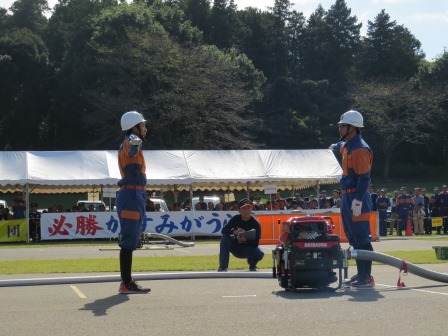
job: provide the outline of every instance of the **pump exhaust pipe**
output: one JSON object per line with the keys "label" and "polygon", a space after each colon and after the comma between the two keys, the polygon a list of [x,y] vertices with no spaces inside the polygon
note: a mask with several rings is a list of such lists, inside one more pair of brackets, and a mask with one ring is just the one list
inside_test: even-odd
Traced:
{"label": "pump exhaust pipe", "polygon": [[417,266],[411,263],[405,261],[401,259],[377,252],[365,250],[347,250],[347,259],[364,260],[374,261],[389,265],[400,269],[407,268],[407,272],[427,279],[444,283],[448,283],[448,274],[444,273],[440,273]]}

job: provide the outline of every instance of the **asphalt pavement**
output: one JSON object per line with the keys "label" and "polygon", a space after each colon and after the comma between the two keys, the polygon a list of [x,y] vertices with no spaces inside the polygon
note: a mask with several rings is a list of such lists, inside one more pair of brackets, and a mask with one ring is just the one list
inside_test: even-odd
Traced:
{"label": "asphalt pavement", "polygon": [[[59,246],[49,247],[47,246],[41,248],[38,243],[31,248],[22,248],[0,249],[1,260],[34,260],[67,259],[90,258],[116,258],[119,250],[117,245],[109,244],[102,246],[79,246],[63,247]],[[196,244],[192,247],[181,247],[177,245],[167,244],[169,245],[159,244],[145,245],[143,249],[136,250],[134,256],[168,256],[191,255],[195,256],[204,255],[219,255],[219,243],[208,243],[206,244]],[[437,240],[446,236],[434,236],[434,238],[428,239],[392,238],[382,239],[381,241],[372,243],[375,251],[383,252],[386,251],[431,250],[433,246],[448,246],[448,241]],[[265,253],[270,253],[276,247],[273,245],[262,245],[261,247]],[[342,243],[342,248],[348,248],[348,244]]]}
{"label": "asphalt pavement", "polygon": [[[397,289],[398,269],[385,265],[375,265],[373,269],[376,285],[375,289],[324,291],[304,289],[294,292],[282,290],[274,278],[216,279],[193,279],[141,281],[143,285],[151,287],[152,293],[145,295],[121,295],[117,293],[119,283],[107,282],[0,288],[0,333],[5,336],[14,335],[106,335],[224,335],[341,335],[347,336],[374,335],[445,335],[448,297],[448,285],[419,277],[412,274],[402,277],[406,287]],[[98,246],[0,249],[1,259],[6,260],[26,259],[117,258],[118,252],[107,245],[102,251]],[[433,240],[401,239],[385,239],[374,244],[375,251],[410,250],[428,250],[435,246],[448,246],[448,242]],[[136,255],[208,255],[218,254],[218,244],[198,244],[194,247],[159,250],[149,249],[136,251]],[[37,275],[30,274],[21,276],[1,275],[0,279],[58,277],[62,274]],[[432,271],[447,273],[448,264],[422,265]],[[275,246],[268,245],[261,247],[269,253]],[[90,276],[93,274],[64,274],[63,276]]]}

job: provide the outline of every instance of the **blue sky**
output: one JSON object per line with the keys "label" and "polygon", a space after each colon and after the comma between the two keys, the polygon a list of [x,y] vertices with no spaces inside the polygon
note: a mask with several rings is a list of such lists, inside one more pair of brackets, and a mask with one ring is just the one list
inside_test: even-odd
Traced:
{"label": "blue sky", "polygon": [[[352,15],[356,15],[358,19],[363,25],[360,34],[365,35],[368,21],[372,21],[383,8],[390,16],[392,21],[394,20],[399,24],[405,26],[422,44],[422,49],[426,55],[426,59],[430,61],[440,56],[444,51],[445,48],[448,52],[448,0],[346,0],[347,5],[352,11]],[[308,18],[311,13],[315,11],[319,3],[327,10],[335,3],[335,0],[291,0],[294,5],[294,9],[304,14]],[[256,7],[262,9],[273,6],[275,0],[234,0],[240,10],[248,6]]]}
{"label": "blue sky", "polygon": [[[422,43],[422,50],[425,52],[427,61],[438,57],[443,53],[445,49],[448,50],[448,0],[346,0],[347,6],[352,10],[352,14],[357,16],[359,22],[364,23],[361,32],[365,36],[367,25],[367,21],[373,21],[376,15],[383,9],[390,15],[391,19],[404,26],[409,29],[414,36]],[[319,3],[327,10],[334,4],[335,0],[291,0],[296,10],[303,13],[307,18],[316,9]],[[234,0],[240,10],[248,6],[256,7],[265,10],[269,7],[273,6],[275,0]],[[0,7],[9,8],[14,0],[0,0]],[[53,6],[58,0],[48,0],[49,5]]]}

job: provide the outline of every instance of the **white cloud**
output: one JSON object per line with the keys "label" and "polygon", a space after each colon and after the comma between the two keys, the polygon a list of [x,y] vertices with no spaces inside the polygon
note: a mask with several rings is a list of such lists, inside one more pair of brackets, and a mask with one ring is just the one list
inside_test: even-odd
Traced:
{"label": "white cloud", "polygon": [[435,12],[433,13],[424,13],[412,15],[407,17],[409,21],[418,22],[423,22],[421,23],[428,22],[432,23],[437,22],[448,23],[448,12],[444,13]]}
{"label": "white cloud", "polygon": [[419,0],[372,0],[372,3],[376,5],[387,4],[406,4],[404,3],[409,4],[414,3]]}

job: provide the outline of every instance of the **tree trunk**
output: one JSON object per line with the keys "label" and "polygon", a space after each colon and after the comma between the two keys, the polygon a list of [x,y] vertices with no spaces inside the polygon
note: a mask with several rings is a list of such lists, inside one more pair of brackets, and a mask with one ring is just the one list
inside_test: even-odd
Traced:
{"label": "tree trunk", "polygon": [[385,157],[383,169],[383,179],[384,181],[388,181],[389,175],[390,166],[390,162],[392,155],[392,151],[388,151],[385,153]]}

